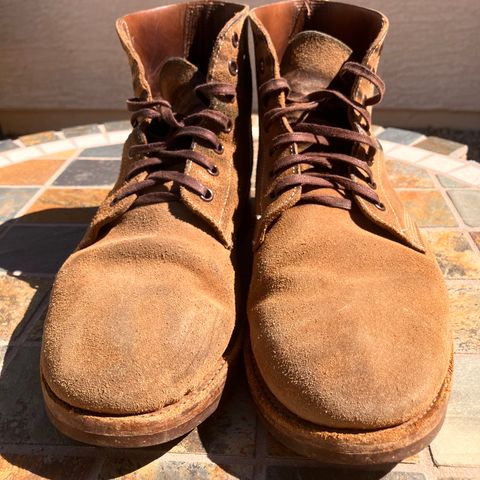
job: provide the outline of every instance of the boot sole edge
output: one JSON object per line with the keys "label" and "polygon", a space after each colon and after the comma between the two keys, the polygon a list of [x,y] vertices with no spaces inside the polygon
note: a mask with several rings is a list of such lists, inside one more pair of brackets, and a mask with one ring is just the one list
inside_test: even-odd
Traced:
{"label": "boot sole edge", "polygon": [[41,372],[41,384],[47,415],[54,426],[63,434],[80,442],[98,446],[120,448],[139,448],[161,444],[171,441],[188,433],[195,428],[215,412],[221,399],[227,379],[231,375],[239,353],[241,344],[241,335],[238,335],[225,358],[221,360],[218,367],[212,377],[200,387],[190,392],[177,402],[150,413],[126,415],[114,415],[92,412],[71,406],[56,396],[50,388]]}
{"label": "boot sole edge", "polygon": [[445,416],[450,391],[453,368],[453,357],[442,387],[430,409],[421,416],[394,427],[369,431],[360,431],[336,430],[311,423],[298,417],[281,404],[270,391],[261,377],[255,362],[248,337],[245,342],[244,354],[246,374],[252,396],[260,416],[273,436],[284,445],[299,454],[315,459],[324,463],[356,466],[383,465],[395,464],[417,453],[430,444],[442,426]]}

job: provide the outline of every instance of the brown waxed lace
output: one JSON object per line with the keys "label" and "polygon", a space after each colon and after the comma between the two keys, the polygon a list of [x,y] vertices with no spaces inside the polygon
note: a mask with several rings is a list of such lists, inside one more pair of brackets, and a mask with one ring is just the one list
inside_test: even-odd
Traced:
{"label": "brown waxed lace", "polygon": [[[332,141],[349,142],[366,145],[370,150],[369,159],[377,148],[376,144],[368,134],[334,126],[308,122],[308,115],[327,103],[338,102],[358,113],[365,123],[367,133],[371,126],[371,117],[367,107],[380,102],[385,88],[383,81],[372,71],[363,65],[353,62],[345,62],[339,73],[341,79],[347,73],[366,79],[374,85],[377,93],[360,104],[335,89],[322,89],[306,95],[292,93],[287,80],[283,78],[271,79],[262,84],[259,89],[260,98],[266,106],[269,97],[283,92],[286,97],[286,106],[272,108],[266,111],[263,118],[266,131],[276,121],[284,116],[296,114],[296,119],[290,121],[293,132],[281,133],[272,139],[270,154],[274,154],[276,150],[297,144],[302,144],[301,153],[294,153],[277,158],[270,173],[275,176],[290,168],[305,163],[311,167],[300,173],[287,175],[276,182],[270,194],[275,197],[290,188],[300,186],[319,188],[341,189],[355,193],[373,203],[380,209],[384,207],[375,191],[376,186],[372,179],[371,159],[363,160],[350,155],[329,150]],[[313,194],[306,192],[301,195],[300,202],[315,203],[350,210],[352,205],[352,199],[322,194]],[[368,185],[358,183],[350,177],[349,168],[337,169],[331,173],[335,166],[357,167],[366,173]]]}
{"label": "brown waxed lace", "polygon": [[152,187],[169,182],[173,182],[190,190],[206,201],[213,200],[213,192],[196,179],[180,171],[171,169],[180,162],[190,160],[206,169],[213,176],[218,175],[218,168],[211,159],[191,149],[186,149],[181,147],[185,140],[199,141],[219,154],[223,153],[223,146],[215,132],[220,129],[228,133],[233,127],[231,119],[224,113],[208,108],[213,97],[221,97],[230,102],[235,99],[235,87],[229,84],[219,83],[206,83],[197,86],[194,91],[204,107],[184,117],[174,112],[170,103],[162,98],[145,101],[131,99],[127,101],[128,110],[132,112],[131,122],[133,127],[154,129],[151,125],[155,121],[159,133],[166,125],[168,132],[160,141],[131,146],[129,150],[129,156],[135,159],[133,166],[127,173],[126,182],[142,172],[149,173],[144,180],[129,185],[118,192],[113,201],[115,203],[135,193],[137,197],[133,205],[137,206],[174,200],[178,200],[178,195],[171,191],[151,191]]}

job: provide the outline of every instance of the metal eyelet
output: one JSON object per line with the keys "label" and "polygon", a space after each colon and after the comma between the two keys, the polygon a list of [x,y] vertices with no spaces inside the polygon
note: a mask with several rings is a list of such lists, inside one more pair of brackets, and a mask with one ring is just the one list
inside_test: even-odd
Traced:
{"label": "metal eyelet", "polygon": [[259,62],[259,72],[262,74],[264,74],[265,70],[265,63],[263,59],[260,59]]}
{"label": "metal eyelet", "polygon": [[229,122],[227,126],[225,127],[224,132],[225,133],[230,133],[232,131],[233,127],[233,123],[230,119]]}
{"label": "metal eyelet", "polygon": [[239,37],[237,32],[234,32],[232,36],[232,44],[234,48],[237,48],[239,45]]}
{"label": "metal eyelet", "polygon": [[223,154],[224,150],[224,145],[221,143],[219,143],[215,148],[215,152],[220,155],[221,154]]}
{"label": "metal eyelet", "polygon": [[380,210],[381,211],[385,211],[386,209],[385,205],[381,202],[378,202],[374,204],[376,208]]}
{"label": "metal eyelet", "polygon": [[229,60],[228,64],[228,68],[231,75],[236,76],[238,73],[238,65],[236,61],[234,60]]}
{"label": "metal eyelet", "polygon": [[200,196],[200,198],[206,202],[209,202],[213,200],[214,196],[214,194],[212,190],[208,188],[207,188],[205,193]]}
{"label": "metal eyelet", "polygon": [[219,174],[219,170],[217,166],[215,165],[213,165],[213,166],[207,169],[207,171],[210,175],[214,176],[218,176]]}

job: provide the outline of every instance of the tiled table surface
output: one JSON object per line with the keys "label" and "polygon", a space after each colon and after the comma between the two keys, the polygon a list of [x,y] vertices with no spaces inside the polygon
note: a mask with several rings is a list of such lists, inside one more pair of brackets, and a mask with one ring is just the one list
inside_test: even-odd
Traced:
{"label": "tiled table surface", "polygon": [[388,168],[398,192],[432,244],[449,290],[452,320],[455,332],[456,366],[453,392],[444,428],[430,447],[389,471],[334,469],[297,456],[271,439],[256,418],[242,374],[228,389],[220,410],[199,428],[179,441],[160,447],[132,451],[96,448],[71,441],[55,431],[45,416],[39,385],[38,359],[43,319],[54,274],[80,239],[90,218],[116,177],[123,142],[128,132],[128,123],[116,122],[103,125],[92,125],[32,135],[0,143],[0,358],[4,358],[0,379],[0,479],[52,478],[57,479],[135,478],[142,479],[238,478],[247,479],[380,479],[480,479],[480,164],[466,161],[466,146],[404,130],[376,128],[388,158]]}

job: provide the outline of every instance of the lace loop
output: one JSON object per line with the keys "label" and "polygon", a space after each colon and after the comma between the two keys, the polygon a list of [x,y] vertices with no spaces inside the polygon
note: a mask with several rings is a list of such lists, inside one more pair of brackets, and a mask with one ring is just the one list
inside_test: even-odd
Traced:
{"label": "lace loop", "polygon": [[[359,144],[366,146],[370,154],[377,149],[377,144],[368,133],[371,125],[371,117],[367,107],[379,102],[384,94],[385,86],[382,80],[372,71],[363,65],[353,62],[345,62],[340,72],[340,76],[351,74],[369,81],[376,89],[375,95],[364,100],[363,105],[335,89],[320,89],[305,95],[292,92],[285,78],[270,79],[259,87],[259,97],[266,106],[270,97],[282,93],[286,95],[286,107],[273,107],[264,111],[263,120],[266,131],[277,121],[284,116],[289,120],[293,132],[280,133],[271,140],[270,156],[278,150],[293,144],[299,145],[299,153],[292,153],[276,159],[271,170],[271,174],[274,178],[292,167],[302,165],[302,173],[288,174],[276,180],[270,192],[270,197],[275,198],[286,190],[296,187],[302,187],[301,202],[315,203],[350,210],[352,203],[349,193],[357,194],[376,205],[383,205],[375,191],[376,186],[373,180],[372,163],[371,157],[364,159],[354,157],[350,154],[339,152],[338,148],[351,148]],[[314,114],[332,102],[358,114],[366,126],[365,132],[323,123]],[[356,167],[366,174],[366,183],[357,182],[350,173],[351,167]],[[323,188],[337,190],[338,196],[321,194],[310,191]]]}
{"label": "lace loop", "polygon": [[207,156],[184,146],[190,142],[199,142],[218,153],[222,153],[224,148],[215,131],[229,132],[234,126],[228,115],[209,107],[214,97],[220,97],[229,102],[234,101],[236,93],[235,86],[228,84],[211,82],[196,86],[195,93],[204,106],[190,114],[183,116],[175,112],[169,102],[162,98],[158,98],[147,101],[132,99],[127,100],[127,108],[132,114],[131,121],[133,126],[162,137],[160,141],[130,146],[129,155],[134,161],[125,178],[128,182],[141,173],[146,172],[147,176],[142,180],[131,184],[120,190],[114,198],[113,204],[131,195],[137,195],[134,206],[174,200],[178,200],[178,193],[164,189],[157,191],[151,190],[168,182],[187,188],[205,201],[212,201],[214,192],[194,178],[181,171],[183,162],[189,160],[204,168],[213,176],[218,176],[219,169]]}

